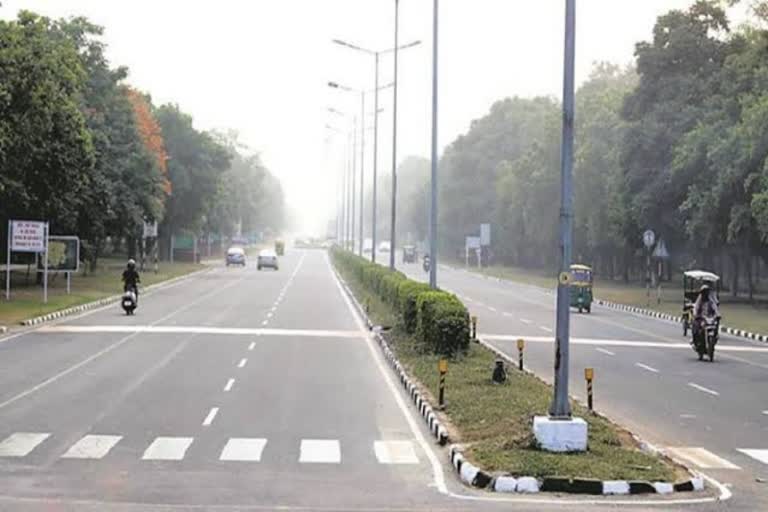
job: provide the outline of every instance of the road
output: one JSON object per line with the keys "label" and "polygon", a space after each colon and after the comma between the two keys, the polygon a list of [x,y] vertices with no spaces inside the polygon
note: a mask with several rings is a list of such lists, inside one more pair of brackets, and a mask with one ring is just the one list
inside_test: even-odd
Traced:
{"label": "road", "polygon": [[[138,511],[179,510],[321,510],[358,511],[447,510],[605,510],[629,502],[634,510],[659,510],[651,499],[571,499],[563,506],[561,498],[550,496],[517,497],[492,495],[463,487],[449,468],[446,450],[435,445],[352,310],[332,272],[326,252],[289,250],[278,271],[220,267],[141,297],[136,316],[127,317],[114,305],[0,339],[0,510],[115,510]],[[456,273],[456,280],[476,284],[479,298],[495,300],[486,282]],[[689,510],[693,507],[662,502],[663,510]],[[547,347],[531,348],[532,364]],[[510,333],[504,321],[495,332]],[[719,381],[700,380],[704,385],[721,386]],[[545,322],[546,312],[532,319]],[[547,307],[530,303],[532,311]],[[544,294],[535,300],[548,303]]]}
{"label": "road", "polygon": [[[595,371],[595,407],[656,446],[666,450],[689,465],[729,485],[735,494],[725,509],[768,510],[768,390],[768,345],[725,335],[721,338],[714,363],[700,362],[683,337],[680,324],[593,305],[592,314],[571,313],[571,354],[570,393],[585,402],[586,390],[583,369],[590,367]],[[478,331],[484,339],[517,361],[517,338],[526,339],[524,361],[527,368],[551,383],[553,374],[555,303],[555,292],[512,282],[486,278],[476,273],[441,265],[438,270],[438,286],[458,294],[478,320]],[[419,264],[407,264],[398,268],[415,279],[426,280],[426,274]]]}

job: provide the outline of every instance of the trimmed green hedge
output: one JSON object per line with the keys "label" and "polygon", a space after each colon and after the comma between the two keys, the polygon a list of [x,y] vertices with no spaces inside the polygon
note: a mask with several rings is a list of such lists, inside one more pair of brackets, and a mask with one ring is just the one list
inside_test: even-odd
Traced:
{"label": "trimmed green hedge", "polygon": [[450,356],[466,352],[470,342],[469,315],[467,309],[455,295],[439,290],[433,290],[426,284],[411,280],[401,273],[373,263],[365,259],[335,247],[330,251],[334,263],[360,284],[372,292],[395,311],[406,332],[414,335],[425,352]]}

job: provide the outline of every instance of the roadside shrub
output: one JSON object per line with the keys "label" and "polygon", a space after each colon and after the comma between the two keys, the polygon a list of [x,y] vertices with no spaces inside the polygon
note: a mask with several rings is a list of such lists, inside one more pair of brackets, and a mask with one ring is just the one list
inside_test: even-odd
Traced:
{"label": "roadside shrub", "polygon": [[382,279],[380,282],[380,286],[379,295],[383,301],[395,309],[399,314],[400,312],[398,306],[398,288],[401,283],[409,280],[400,272],[388,272]]}
{"label": "roadside shrub", "polygon": [[470,342],[469,315],[464,305],[454,295],[440,291],[430,291],[420,293],[417,298],[417,336],[424,349],[436,354],[454,356],[467,350]]}
{"label": "roadside shrub", "polygon": [[411,334],[415,333],[417,329],[418,319],[417,298],[422,293],[432,291],[428,284],[406,279],[399,283],[397,291],[397,309],[402,316],[403,324],[407,333]]}

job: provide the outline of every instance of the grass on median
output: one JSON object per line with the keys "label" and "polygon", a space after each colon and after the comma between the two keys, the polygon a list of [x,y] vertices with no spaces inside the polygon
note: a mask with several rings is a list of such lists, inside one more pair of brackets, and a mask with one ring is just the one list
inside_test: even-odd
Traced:
{"label": "grass on median", "polygon": [[[444,413],[453,440],[467,446],[465,454],[474,463],[485,470],[512,475],[541,477],[552,476],[592,478],[607,480],[622,479],[631,480],[674,481],[685,476],[681,469],[661,458],[640,451],[629,434],[603,418],[591,414],[578,404],[572,404],[574,415],[582,417],[589,423],[589,451],[576,454],[555,454],[542,451],[535,448],[532,430],[533,415],[546,415],[553,388],[534,376],[508,367],[508,381],[502,385],[493,384],[490,379],[496,356],[482,345],[472,344],[466,356],[450,361],[446,382],[446,409]],[[413,338],[406,335],[388,306],[351,279],[345,276],[360,303],[368,306],[372,320],[381,325],[395,325],[388,335],[393,349],[410,374],[434,397],[438,392],[437,356],[419,352]]]}
{"label": "grass on median", "polygon": [[[683,292],[679,280],[669,283],[663,283],[660,303],[657,303],[656,289],[651,289],[651,298],[649,306],[645,288],[641,284],[596,278],[594,285],[594,296],[598,299],[655,310],[678,316],[682,313]],[[768,334],[768,305],[764,302],[757,302],[753,305],[742,300],[736,302],[724,292],[720,294],[723,325],[758,333]],[[557,278],[535,270],[504,266],[491,266],[481,270],[471,269],[487,275],[554,290]]]}
{"label": "grass on median", "polygon": [[[34,272],[29,279],[29,283],[19,274],[13,276],[11,292],[11,301],[5,301],[4,296],[0,302],[0,325],[16,325],[26,319],[122,293],[121,275],[125,265],[125,259],[102,259],[96,272],[83,275],[82,271],[72,275],[71,294],[66,295],[66,276],[62,274],[49,276],[48,304],[42,304],[42,287],[34,285]],[[161,263],[156,274],[150,269],[140,272],[143,287],[203,269],[203,265],[191,263]]]}

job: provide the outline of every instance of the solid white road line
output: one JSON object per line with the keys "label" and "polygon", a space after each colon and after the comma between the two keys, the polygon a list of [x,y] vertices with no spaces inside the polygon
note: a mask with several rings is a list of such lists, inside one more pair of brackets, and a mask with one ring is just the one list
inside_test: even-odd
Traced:
{"label": "solid white road line", "polygon": [[338,440],[326,440],[305,439],[301,440],[299,463],[340,463],[341,459],[340,445]]}
{"label": "solid white road line", "polygon": [[741,469],[740,467],[723,458],[720,457],[702,447],[668,447],[667,449],[671,454],[687,461],[697,467],[703,469]]}
{"label": "solid white road line", "polygon": [[230,438],[223,449],[220,456],[220,460],[225,461],[239,461],[260,462],[263,450],[267,443],[267,440],[262,438]]}
{"label": "solid white road line", "polygon": [[597,347],[595,350],[607,355],[611,356],[615,356],[616,355],[615,353],[605,349]]}
{"label": "solid white road line", "polygon": [[649,366],[642,363],[636,362],[635,365],[636,366],[643,369],[653,373],[659,373],[659,370]]}
{"label": "solid white road line", "polygon": [[63,325],[40,328],[39,332],[48,334],[53,333],[111,333],[176,334],[226,335],[243,336],[262,336],[320,337],[341,338],[359,338],[359,332],[354,330],[323,330],[301,329],[261,328],[238,328],[226,327],[192,326],[112,325],[89,326],[81,325]]}
{"label": "solid white road line", "polygon": [[764,464],[768,465],[768,450],[764,449],[736,449],[740,452]]}
{"label": "solid white road line", "polygon": [[248,345],[248,350],[251,351],[255,348],[255,342],[251,342],[249,346]]}
{"label": "solid white road line", "polygon": [[227,382],[224,388],[224,392],[228,392],[232,389],[233,383],[234,385],[235,379],[234,378],[230,378]]}
{"label": "solid white road line", "polygon": [[386,464],[417,464],[418,461],[412,441],[374,441],[374,451],[379,463]]}
{"label": "solid white road line", "polygon": [[702,386],[692,382],[687,383],[689,386],[706,393],[710,394],[714,396],[719,396],[718,392]]}
{"label": "solid white road line", "polygon": [[142,457],[143,460],[182,460],[187,450],[195,438],[187,437],[157,437],[145,451]]}
{"label": "solid white road line", "polygon": [[62,456],[62,458],[87,459],[102,459],[122,438],[122,436],[116,435],[86,435],[68,449]]}
{"label": "solid white road line", "polygon": [[209,426],[211,425],[219,410],[219,408],[217,407],[212,407],[202,424],[202,426]]}
{"label": "solid white road line", "polygon": [[0,443],[0,457],[22,457],[27,455],[50,436],[50,433],[32,433],[21,432],[12,434]]}
{"label": "solid white road line", "polygon": [[244,358],[243,359],[242,358],[238,364],[238,368],[242,368],[247,364],[247,360],[248,359]]}
{"label": "solid white road line", "polygon": [[550,328],[545,326],[539,326],[540,329],[546,332],[548,332],[550,333],[554,331]]}

